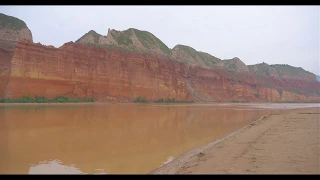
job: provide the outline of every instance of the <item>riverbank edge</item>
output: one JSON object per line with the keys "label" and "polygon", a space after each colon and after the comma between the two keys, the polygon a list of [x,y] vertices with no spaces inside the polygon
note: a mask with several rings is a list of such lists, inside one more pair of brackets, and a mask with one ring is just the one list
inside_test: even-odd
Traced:
{"label": "riverbank edge", "polygon": [[234,105],[241,104],[320,104],[320,102],[242,102],[244,103],[236,102],[214,102],[206,103],[202,102],[186,103],[152,103],[154,102],[148,103],[144,103],[124,102],[66,102],[60,103],[57,102],[53,103],[0,103],[0,106],[17,105],[73,105],[80,104],[78,105],[85,104],[124,104],[147,105],[213,105],[230,104]]}
{"label": "riverbank edge", "polygon": [[[274,113],[268,113],[267,115],[263,116],[247,125],[232,132],[221,138],[209,143],[202,146],[197,147],[191,150],[184,153],[168,163],[161,166],[153,170],[146,174],[175,174],[174,170],[171,169],[178,169],[182,167],[184,163],[188,162],[188,159],[200,153],[209,148],[211,148],[228,139],[229,138],[234,136],[250,128],[255,125],[260,121],[265,118],[266,118]],[[306,109],[315,108],[313,107],[299,107],[301,108],[296,108],[288,109],[285,111],[286,113],[299,110],[300,109]],[[285,112],[280,112],[281,115]]]}

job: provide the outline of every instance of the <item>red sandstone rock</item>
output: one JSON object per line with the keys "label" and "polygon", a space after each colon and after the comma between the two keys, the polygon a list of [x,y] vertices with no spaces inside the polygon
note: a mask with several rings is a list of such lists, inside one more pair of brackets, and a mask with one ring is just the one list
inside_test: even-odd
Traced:
{"label": "red sandstone rock", "polygon": [[[0,52],[0,96],[16,98],[24,94],[35,95],[44,95],[50,97],[61,95],[75,96],[79,97],[92,96],[98,101],[103,101],[126,102],[131,101],[138,96],[143,96],[150,100],[161,98],[192,99],[199,101],[222,101],[241,100],[254,102],[265,101],[320,101],[320,96],[311,94],[311,90],[320,90],[320,83],[315,81],[289,80],[273,77],[258,77],[246,72],[240,73],[221,70],[213,70],[197,67],[185,67],[184,65],[174,61],[136,53],[89,46],[71,42],[64,44],[60,49],[33,43],[27,40],[21,40],[15,47],[13,54],[4,50]],[[283,91],[281,96],[276,87],[281,87]],[[295,89],[299,90],[300,94],[289,92]],[[272,84],[272,87],[268,87],[267,83]]]}

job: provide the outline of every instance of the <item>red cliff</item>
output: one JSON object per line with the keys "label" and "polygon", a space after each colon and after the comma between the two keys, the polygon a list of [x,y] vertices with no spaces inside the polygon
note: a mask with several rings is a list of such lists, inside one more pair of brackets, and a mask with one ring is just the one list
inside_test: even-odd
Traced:
{"label": "red cliff", "polygon": [[131,101],[138,96],[143,96],[150,100],[161,98],[173,97],[177,99],[193,99],[197,101],[227,101],[238,100],[255,102],[266,101],[305,101],[320,102],[320,96],[315,91],[320,90],[320,83],[316,81],[296,80],[289,80],[273,77],[259,77],[247,72],[231,72],[221,69],[208,69],[197,67],[187,67],[178,62],[163,58],[118,50],[89,46],[82,44],[69,42],[58,48],[37,44],[27,40],[21,40],[16,46],[13,52],[1,51],[0,56],[0,96],[16,98],[24,94],[35,95],[44,95],[50,97],[62,95],[82,97],[91,95],[97,101],[105,101],[126,102]]}
{"label": "red cliff", "polygon": [[131,100],[137,96],[144,96],[150,99],[154,99],[162,97],[175,97],[178,99],[185,99],[187,96],[187,91],[181,75],[184,71],[184,66],[176,62],[144,55],[125,52],[103,48],[92,47],[80,44],[72,43],[67,43],[59,48],[47,47],[40,44],[35,44],[30,41],[23,40],[14,48],[14,54],[11,60],[11,65],[10,74],[3,92],[3,96],[15,98],[24,94],[35,95],[45,95],[49,97],[64,95],[81,97],[88,96],[92,96],[101,101],[127,101]]}

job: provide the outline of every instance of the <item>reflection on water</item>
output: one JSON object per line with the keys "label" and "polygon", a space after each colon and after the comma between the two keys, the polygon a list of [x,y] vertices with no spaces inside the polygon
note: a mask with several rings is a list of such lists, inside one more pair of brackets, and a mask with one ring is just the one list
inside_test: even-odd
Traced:
{"label": "reflection on water", "polygon": [[14,105],[0,106],[0,173],[22,174],[33,173],[88,173],[92,174],[99,173],[147,173],[187,151],[199,146],[206,144],[224,136],[231,132],[244,126],[274,110],[255,105],[251,106],[243,105],[224,106],[216,105],[147,105],[125,104],[83,104],[65,105],[30,105],[18,106]]}
{"label": "reflection on water", "polygon": [[[62,161],[58,160],[52,160],[50,161],[44,161],[40,162],[36,165],[32,165],[32,163],[28,173],[29,174],[87,174],[83,172],[73,164],[71,165],[64,165]],[[95,169],[95,173],[93,174],[107,174],[104,169]]]}
{"label": "reflection on water", "polygon": [[84,174],[82,171],[75,167],[75,165],[71,165],[69,166],[61,164],[63,163],[59,160],[54,160],[50,161],[43,161],[36,165],[31,165],[28,174]]}

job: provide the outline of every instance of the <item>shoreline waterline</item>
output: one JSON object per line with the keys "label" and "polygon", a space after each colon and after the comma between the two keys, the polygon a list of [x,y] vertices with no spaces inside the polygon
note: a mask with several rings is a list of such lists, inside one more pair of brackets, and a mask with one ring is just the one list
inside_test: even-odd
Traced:
{"label": "shoreline waterline", "polygon": [[67,105],[86,104],[116,104],[120,105],[125,104],[146,105],[247,105],[260,104],[260,105],[264,104],[268,105],[269,104],[282,104],[280,105],[289,104],[289,105],[296,104],[300,105],[303,104],[319,104],[320,106],[320,102],[207,102],[209,103],[204,102],[184,103],[157,103],[151,102],[145,103],[125,102],[101,102],[95,101],[97,102],[66,102],[58,103],[60,102],[46,103],[0,103],[0,106],[11,105]]}
{"label": "shoreline waterline", "polygon": [[[198,174],[200,170],[194,170],[197,168],[193,168],[192,163],[198,166],[204,167],[203,162],[208,161],[212,162],[214,160],[210,158],[214,155],[210,155],[204,160],[198,160],[196,164],[194,162],[196,158],[200,158],[208,153],[213,153],[217,150],[219,143],[223,147],[225,151],[229,151],[233,147],[228,147],[229,141],[234,141],[231,139],[236,139],[244,133],[248,134],[247,131],[251,130],[257,131],[255,128],[251,129],[250,128],[256,125],[259,125],[262,123],[268,123],[268,120],[271,115],[280,115],[279,117],[294,113],[301,114],[319,114],[319,113],[299,113],[299,111],[305,111],[317,109],[318,112],[320,107],[319,106],[315,107],[303,107],[288,109],[282,109],[286,111],[276,113],[272,112],[268,113],[267,115],[263,116],[249,124],[230,133],[223,137],[205,145],[198,147],[184,153],[176,158],[170,162],[159,167],[149,172],[148,174],[182,174],[186,173],[187,169],[189,170],[188,174]],[[202,171],[208,172],[210,168],[207,163],[207,169]],[[265,122],[261,120],[268,119]],[[229,159],[233,159],[230,155]],[[266,125],[261,125],[262,126],[268,126]],[[278,119],[277,121],[282,121]],[[217,161],[221,162],[221,158],[220,161],[216,160]],[[226,173],[230,173],[226,171]],[[306,118],[301,118],[304,119]],[[254,138],[256,137],[251,137]]]}
{"label": "shoreline waterline", "polygon": [[[86,103],[28,104],[0,106],[0,116],[4,117],[1,123],[1,141],[4,145],[4,150],[5,157],[0,168],[2,173],[25,173],[32,165],[41,165],[34,167],[43,173],[50,173],[50,169],[41,169],[42,166],[47,166],[45,161],[58,160],[60,165],[69,166],[74,165],[83,172],[96,174],[95,169],[103,169],[109,173],[147,174],[160,167],[196,148],[215,143],[214,148],[206,148],[190,158],[181,159],[181,163],[185,162],[181,168],[173,167],[175,173],[203,172],[212,173],[210,166],[202,167],[209,162],[203,160],[214,154],[214,158],[207,161],[222,162],[211,167],[221,167],[229,163],[227,169],[233,165],[229,159],[235,158],[238,162],[238,155],[243,153],[243,147],[253,143],[256,149],[262,149],[266,146],[273,146],[273,142],[261,145],[255,144],[255,139],[261,135],[272,123],[281,121],[285,115],[293,109],[316,107],[315,110],[299,110],[304,113],[319,114],[320,104],[238,104],[230,103],[208,104],[117,104],[93,103]],[[294,111],[289,119],[282,123],[283,134],[275,134],[274,138],[290,135],[286,130],[286,122],[290,123],[299,117],[303,119],[313,118],[318,115],[300,115]],[[231,136],[231,135],[256,122],[254,127]],[[303,121],[289,128],[293,130],[304,126]],[[199,165],[193,168],[189,166],[195,159]],[[295,139],[285,139],[288,143],[295,142]],[[50,168],[54,169],[57,164],[53,164]],[[248,167],[249,170],[255,170],[255,167]],[[231,154],[237,149],[238,154]],[[304,139],[309,145],[313,143]],[[273,130],[266,134],[274,134]],[[307,136],[307,132],[300,137]],[[318,126],[311,120],[314,126]],[[262,128],[259,124],[265,124]],[[286,148],[279,145],[278,148]],[[262,155],[268,156],[268,152]],[[268,138],[263,135],[262,139]],[[164,170],[159,173],[166,173]],[[269,117],[261,120],[265,116]],[[277,149],[272,150],[277,153]],[[305,144],[298,147],[306,146]],[[226,138],[229,134],[230,138]]]}
{"label": "shoreline waterline", "polygon": [[[214,141],[209,143],[202,146],[197,147],[186,152],[169,162],[169,163],[161,165],[161,166],[153,170],[146,174],[157,174],[158,171],[161,171],[165,169],[170,169],[171,166],[180,165],[182,166],[183,162],[184,164],[184,159],[188,159],[193,156],[209,148],[214,146],[227,139],[243,131],[252,126],[263,119],[264,117],[268,117],[271,113],[266,114],[268,115],[263,116],[249,124],[234,131],[230,133],[225,136]],[[172,173],[167,173],[170,174]]]}

